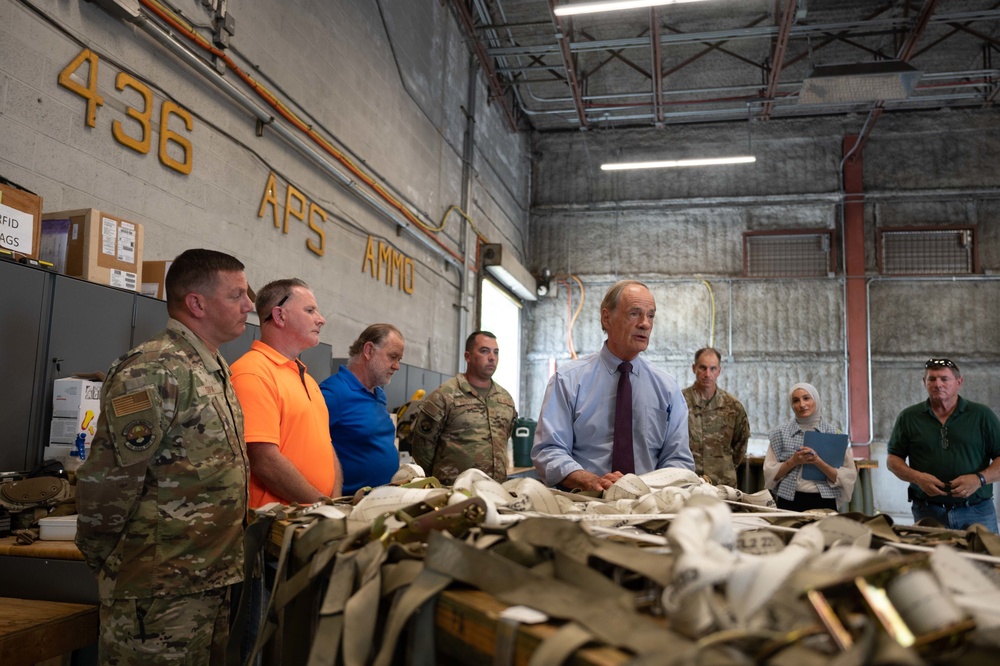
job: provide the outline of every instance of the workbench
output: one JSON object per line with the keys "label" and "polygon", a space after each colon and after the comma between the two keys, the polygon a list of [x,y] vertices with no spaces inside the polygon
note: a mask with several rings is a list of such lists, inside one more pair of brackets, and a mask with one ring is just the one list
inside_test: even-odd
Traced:
{"label": "workbench", "polygon": [[7,666],[15,664],[32,664],[45,659],[76,651],[79,658],[73,661],[78,664],[96,664],[99,618],[98,595],[96,579],[85,563],[74,541],[36,541],[29,545],[18,545],[14,536],[0,539],[0,619],[0,664]]}
{"label": "workbench", "polygon": [[83,557],[73,541],[36,541],[29,545],[18,545],[14,536],[0,539],[0,568],[5,573],[0,578],[0,596],[62,602],[90,604],[98,604],[98,594],[96,578],[83,561]]}
{"label": "workbench", "polygon": [[78,604],[0,597],[0,663],[4,666],[29,666],[44,660],[62,655],[96,643],[98,637],[99,617],[98,606],[90,604]]}

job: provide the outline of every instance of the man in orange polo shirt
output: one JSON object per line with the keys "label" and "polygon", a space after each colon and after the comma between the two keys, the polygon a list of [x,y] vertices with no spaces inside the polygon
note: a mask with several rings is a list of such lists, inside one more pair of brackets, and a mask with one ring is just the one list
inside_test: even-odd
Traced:
{"label": "man in orange polo shirt", "polygon": [[261,321],[261,340],[253,342],[251,349],[232,365],[232,382],[245,414],[245,433],[251,474],[249,503],[253,509],[271,502],[308,504],[341,494],[342,477],[328,428],[328,412],[324,398],[316,382],[307,372],[297,355],[319,343],[320,330],[325,324],[313,293],[305,282],[295,278],[272,281],[259,291],[255,305]]}

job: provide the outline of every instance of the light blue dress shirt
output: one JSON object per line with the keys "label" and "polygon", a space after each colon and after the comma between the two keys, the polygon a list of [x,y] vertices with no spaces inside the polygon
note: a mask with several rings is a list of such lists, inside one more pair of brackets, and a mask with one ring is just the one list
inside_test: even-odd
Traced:
{"label": "light blue dress shirt", "polygon": [[[611,471],[616,394],[619,377],[617,368],[621,361],[612,354],[605,343],[601,351],[568,363],[559,368],[548,383],[539,417],[531,456],[540,478],[549,486],[556,485],[572,472],[581,469],[603,476]],[[653,367],[640,356],[632,360],[631,380],[633,396],[633,442],[635,471],[639,474],[667,467],[676,467],[694,470],[694,462],[689,446],[686,402],[676,381],[671,375]]]}

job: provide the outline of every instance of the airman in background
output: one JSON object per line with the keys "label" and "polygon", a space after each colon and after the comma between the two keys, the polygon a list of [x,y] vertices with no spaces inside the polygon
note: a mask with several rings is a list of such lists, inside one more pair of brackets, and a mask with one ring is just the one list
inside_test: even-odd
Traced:
{"label": "airman in background", "polygon": [[682,391],[688,407],[689,442],[697,474],[709,477],[716,484],[737,487],[736,469],[744,460],[750,433],[749,423],[744,407],[736,397],[717,387],[717,380],[721,373],[721,355],[712,347],[697,350],[692,370],[695,375],[695,383]]}

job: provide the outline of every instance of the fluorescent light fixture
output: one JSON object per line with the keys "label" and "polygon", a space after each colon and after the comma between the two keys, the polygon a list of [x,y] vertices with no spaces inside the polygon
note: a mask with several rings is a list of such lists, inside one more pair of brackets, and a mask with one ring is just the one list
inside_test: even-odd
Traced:
{"label": "fluorescent light fixture", "polygon": [[601,170],[605,171],[688,167],[752,163],[756,161],[755,156],[732,156],[730,157],[691,159],[666,161],[655,161],[601,164]]}
{"label": "fluorescent light fixture", "polygon": [[852,64],[816,66],[804,81],[798,97],[798,104],[841,103],[873,102],[881,100],[907,99],[923,73],[904,62],[892,60]]}
{"label": "fluorescent light fixture", "polygon": [[703,0],[608,0],[610,1],[573,3],[559,6],[553,10],[556,16],[563,16],[604,12],[643,8],[666,5],[705,1]]}
{"label": "fluorescent light fixture", "polygon": [[485,270],[514,294],[523,300],[536,301],[537,297],[536,293],[537,287],[536,280],[524,266],[520,264],[512,254],[504,251],[502,244],[496,243],[487,243],[482,246],[480,257]]}

